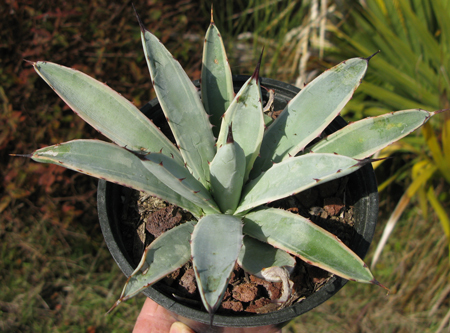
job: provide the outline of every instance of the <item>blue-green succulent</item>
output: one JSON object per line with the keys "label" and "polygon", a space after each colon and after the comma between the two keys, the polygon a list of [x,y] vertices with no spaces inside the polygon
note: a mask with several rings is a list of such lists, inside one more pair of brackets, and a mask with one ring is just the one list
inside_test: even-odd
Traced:
{"label": "blue-green succulent", "polygon": [[142,44],[155,91],[176,142],[172,142],[130,102],[106,85],[76,70],[45,61],[33,62],[34,69],[76,113],[112,141],[76,140],[36,150],[30,157],[35,161],[55,164],[151,194],[190,212],[195,218],[162,234],[145,249],[141,262],[128,280],[117,304],[132,297],[191,260],[204,307],[212,314],[219,306],[236,262],[247,272],[272,281],[285,280],[297,257],[344,278],[379,285],[365,263],[337,238],[302,216],[280,209],[268,207],[266,203],[281,199],[323,183],[350,174],[365,164],[374,153],[415,130],[435,113],[417,109],[400,111],[355,122],[311,145],[322,133],[350,99],[366,73],[369,58],[349,59],[326,71],[303,88],[270,125],[265,125],[258,66],[254,73],[236,94],[233,89],[232,75],[221,36],[213,20],[205,36],[200,94],[180,65],[158,39],[141,24]]}

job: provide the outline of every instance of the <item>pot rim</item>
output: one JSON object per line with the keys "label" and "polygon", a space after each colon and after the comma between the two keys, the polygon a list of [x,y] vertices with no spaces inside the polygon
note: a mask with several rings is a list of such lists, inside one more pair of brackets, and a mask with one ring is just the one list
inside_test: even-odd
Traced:
{"label": "pot rim", "polygon": [[[348,281],[336,275],[330,278],[322,288],[305,299],[286,308],[266,314],[224,315],[214,315],[213,325],[221,327],[251,327],[281,324],[287,322],[300,315],[311,310],[330,298],[340,290]],[[353,179],[352,183],[359,185],[353,186],[358,198],[354,205],[356,238],[357,244],[351,248],[356,254],[362,258],[366,255],[373,237],[378,213],[378,200],[377,183],[372,166],[368,164],[350,175]],[[121,187],[116,184],[109,183],[104,180],[99,180],[98,189],[98,212],[101,229],[109,250],[114,259],[120,268],[128,278],[134,270],[131,264],[132,260],[122,251],[124,247],[117,224],[118,220],[112,213],[108,204]],[[143,291],[144,294],[171,312],[204,324],[210,324],[210,315],[205,311],[200,311],[186,306],[159,292],[156,284]],[[280,81],[261,77],[261,86],[269,87],[274,90],[276,95],[286,97],[286,103],[301,90],[296,87]],[[159,110],[154,110],[158,103],[156,97],[140,110],[150,118]],[[333,132],[347,124],[343,118],[337,117],[330,126]],[[235,87],[241,86],[250,76],[234,75],[233,80]],[[193,83],[199,86],[198,80]],[[117,223],[111,224],[110,220]]]}

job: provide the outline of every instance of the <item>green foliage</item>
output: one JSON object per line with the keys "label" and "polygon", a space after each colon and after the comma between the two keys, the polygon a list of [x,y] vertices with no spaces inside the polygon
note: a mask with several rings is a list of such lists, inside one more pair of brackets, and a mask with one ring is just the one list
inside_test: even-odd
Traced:
{"label": "green foliage", "polygon": [[[131,297],[188,261],[190,255],[149,255],[158,244],[163,244],[163,253],[170,253],[170,246],[181,249],[184,254],[189,254],[188,235],[193,228],[190,247],[197,282],[205,308],[212,314],[217,309],[235,263],[239,259],[244,233],[268,244],[250,241],[246,246],[259,247],[265,251],[269,245],[305,260],[345,278],[379,285],[366,265],[338,239],[296,214],[264,205],[353,172],[369,161],[365,159],[374,152],[373,147],[365,146],[358,151],[357,160],[354,151],[345,156],[330,152],[323,153],[303,151],[305,147],[321,134],[347,103],[367,70],[369,59],[361,58],[349,59],[322,74],[299,93],[286,107],[275,121],[264,131],[261,90],[258,77],[259,66],[230,103],[223,117],[217,145],[202,100],[185,72],[161,42],[140,23],[142,43],[155,90],[180,152],[171,146],[165,136],[117,93],[76,70],[46,62],[37,62],[33,64],[38,74],[68,103],[71,108],[89,122],[93,109],[113,125],[98,124],[96,120],[90,122],[97,128],[108,127],[101,132],[116,144],[111,144],[93,140],[77,140],[37,150],[30,156],[35,161],[60,165],[100,178],[145,191],[191,211],[198,219],[175,228],[159,237],[147,248],[139,266],[129,279],[117,304]],[[394,114],[386,115],[371,134],[379,150],[406,135],[434,114],[419,109],[400,113],[401,122]],[[202,97],[211,104],[227,104],[227,92],[223,95],[206,90]],[[143,135],[128,134],[130,123],[122,120],[122,112],[126,112],[127,121],[145,126]],[[343,145],[349,145],[359,141],[344,135],[333,139]],[[271,275],[270,267],[287,263],[274,257],[263,277]],[[218,87],[227,82],[229,75],[218,75]],[[252,119],[252,130],[241,123]],[[203,67],[207,72],[211,70],[210,63]],[[220,71],[229,71],[229,66],[222,66]],[[142,143],[141,138],[146,138],[151,144]],[[222,177],[221,172],[228,173],[230,177]],[[217,52],[213,49],[206,48],[205,52]],[[101,106],[105,99],[108,107]],[[207,53],[203,59],[211,59]],[[251,181],[245,182],[248,175]]]}
{"label": "green foliage", "polygon": [[[378,115],[402,107],[419,107],[425,109],[448,109],[450,105],[450,79],[448,70],[450,66],[450,2],[446,0],[427,1],[423,0],[413,0],[394,2],[390,1],[368,0],[363,7],[352,10],[351,21],[335,31],[344,43],[340,45],[339,54],[343,58],[355,54],[368,53],[375,49],[382,50],[373,62],[374,70],[362,84],[355,99],[348,104],[346,111],[354,114],[358,118],[364,115]],[[437,186],[442,180],[447,183],[446,188],[450,185],[450,142],[449,131],[450,121],[448,115],[444,114],[422,127],[421,137],[404,139],[394,146],[386,148],[380,152],[380,157],[385,157],[395,154],[413,154],[418,156],[410,162],[411,172],[404,169],[398,170],[395,175],[380,185],[380,191],[393,182],[399,182],[406,177],[410,179],[410,184],[390,218],[371,265],[376,263],[385,244],[398,219],[412,198],[416,197],[419,202],[424,218],[428,216],[428,208],[430,204],[439,219],[450,244],[450,230],[449,207],[438,198],[443,186]]]}

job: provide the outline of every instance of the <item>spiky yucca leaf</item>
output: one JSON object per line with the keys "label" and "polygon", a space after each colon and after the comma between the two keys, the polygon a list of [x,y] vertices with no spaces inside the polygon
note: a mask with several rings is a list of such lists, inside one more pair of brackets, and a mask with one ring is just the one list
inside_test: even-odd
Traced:
{"label": "spiky yucca leaf", "polygon": [[[358,100],[348,104],[345,110],[354,113],[356,117],[360,118],[366,115],[379,115],[399,108],[448,109],[450,97],[450,81],[448,77],[448,68],[450,68],[450,3],[446,0],[429,1],[425,0],[395,2],[387,0],[366,0],[363,5],[351,13],[353,23],[336,28],[335,33],[344,42],[340,45],[338,57],[346,58],[373,49],[381,49],[381,54],[371,65],[371,76],[364,81],[358,91]],[[402,154],[406,156],[417,155],[410,173],[408,168],[396,170],[395,174],[379,186],[380,191],[390,183],[400,181],[403,185],[405,179],[410,179],[411,185],[421,178],[423,182],[414,196],[418,200],[424,219],[428,221],[427,212],[434,206],[427,196],[434,183],[439,183],[444,175],[445,182],[449,183],[450,160],[440,167],[435,158],[430,159],[440,148],[425,139],[427,129],[423,128],[422,135],[418,132],[415,140],[404,139],[397,145],[397,149],[388,147],[379,153],[385,157]],[[408,206],[407,202],[411,199],[411,192],[407,189],[392,215],[383,237],[391,232],[402,211]],[[450,141],[445,139],[443,133],[448,116],[444,115],[430,123],[441,146]],[[431,161],[441,172],[436,172],[430,177],[416,177],[414,169]],[[444,225],[449,219],[441,214],[439,209],[434,211]],[[373,256],[372,267],[376,264],[379,256]],[[383,245],[380,241],[376,252],[379,253]]]}

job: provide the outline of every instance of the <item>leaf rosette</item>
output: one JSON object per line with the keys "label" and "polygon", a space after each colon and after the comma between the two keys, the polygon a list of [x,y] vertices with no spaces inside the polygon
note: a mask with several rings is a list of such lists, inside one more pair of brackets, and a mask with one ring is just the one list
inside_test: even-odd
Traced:
{"label": "leaf rosette", "polygon": [[[76,140],[36,150],[30,157],[37,162],[52,163],[148,193],[191,212],[196,219],[182,224],[161,235],[147,247],[140,263],[128,280],[116,305],[132,297],[191,260],[204,306],[212,315],[220,304],[236,261],[248,272],[267,279],[275,272],[288,272],[297,257],[346,279],[379,285],[365,263],[337,238],[302,216],[280,209],[268,207],[266,203],[281,199],[352,173],[371,161],[370,156],[422,126],[434,113],[418,109],[401,111],[356,122],[310,145],[340,113],[365,75],[370,57],[349,59],[326,71],[301,90],[269,126],[265,127],[258,63],[254,73],[235,95],[230,68],[220,34],[212,21],[205,38],[202,73],[201,96],[183,69],[164,46],[140,21],[143,48],[152,80],[158,99],[176,142],[176,146],[130,102],[107,86],[79,71],[48,62],[33,62],[34,69],[77,114],[110,139],[112,143],[95,140]],[[286,277],[274,273],[276,279],[287,281]]]}

